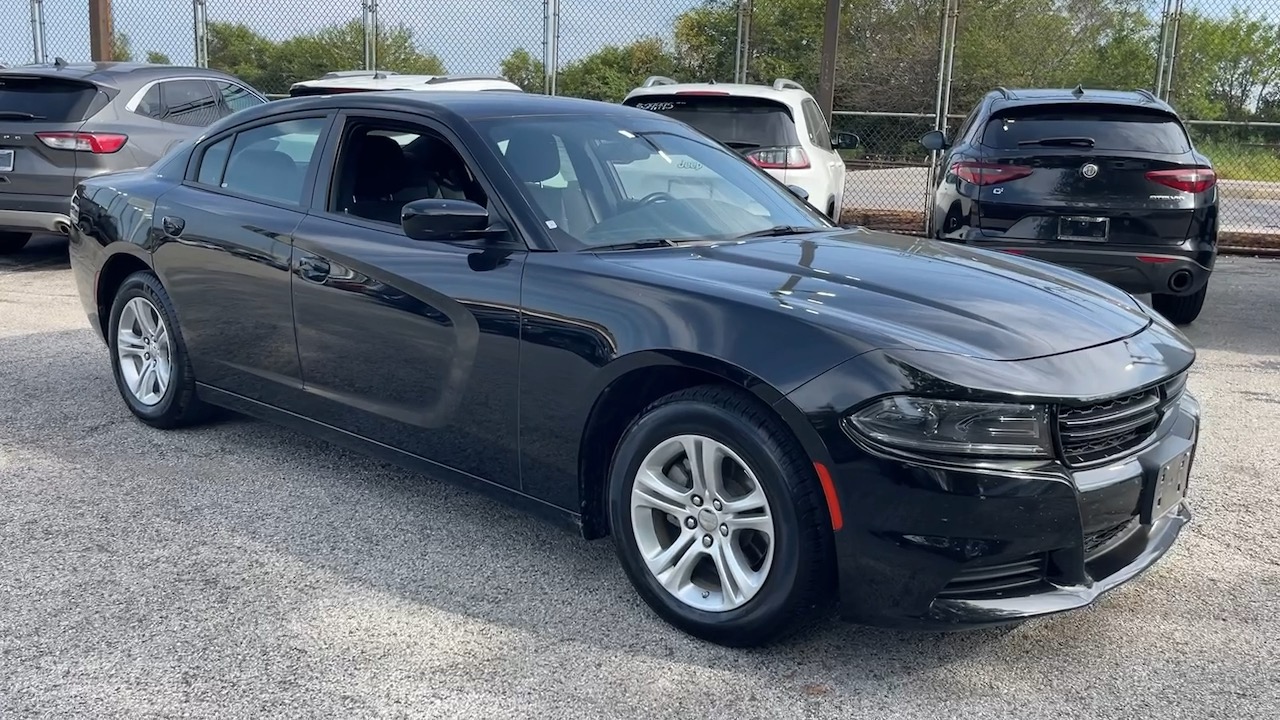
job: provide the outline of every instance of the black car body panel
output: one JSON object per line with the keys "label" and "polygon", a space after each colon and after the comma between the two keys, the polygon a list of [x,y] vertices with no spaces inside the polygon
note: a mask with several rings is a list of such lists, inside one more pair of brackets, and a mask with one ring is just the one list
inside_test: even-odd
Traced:
{"label": "black car body panel", "polygon": [[[248,105],[268,102],[265,97],[234,77],[215,70],[122,62],[34,65],[0,70],[0,191],[0,231],[67,233],[67,203],[79,181],[103,174],[150,166],[182,140],[195,138],[210,123]],[[177,94],[179,90],[205,98],[202,105]],[[79,140],[81,147],[67,146]]]}
{"label": "black car body panel", "polygon": [[[89,322],[102,333],[114,283],[134,269],[152,268],[170,291],[204,398],[484,491],[579,528],[590,538],[608,533],[601,511],[603,477],[592,429],[622,395],[678,375],[737,385],[775,409],[834,488],[829,497],[845,615],[866,623],[954,627],[993,622],[1078,606],[1144,568],[1165,552],[1187,517],[1184,506],[1155,518],[1143,513],[1162,462],[1194,450],[1199,412],[1180,384],[1196,353],[1178,331],[1129,295],[1090,276],[1029,259],[943,243],[831,226],[809,234],[636,250],[564,252],[472,122],[496,116],[614,116],[685,135],[680,124],[631,108],[535,95],[360,93],[283,101],[214,124],[203,140],[178,147],[151,169],[80,182],[73,201],[72,264]],[[947,398],[1051,403],[1063,412],[1166,388],[1150,431],[1101,464],[1049,460],[964,466],[887,452],[851,434],[842,420],[874,399],[901,393]],[[341,121],[347,114],[416,118],[447,133],[481,174],[497,212],[522,243],[424,242],[323,209]],[[192,158],[230,132],[291,114],[334,119],[298,205],[254,202],[192,183]],[[996,566],[1018,566],[1035,580],[1008,591],[947,591],[959,575]],[[1113,533],[1086,554],[1085,542]]]}
{"label": "black car body panel", "polygon": [[1144,93],[1079,90],[994,90],[977,105],[943,154],[933,208],[932,234],[937,238],[1024,254],[1079,269],[1131,292],[1186,295],[1199,291],[1207,282],[1215,260],[1218,228],[1218,192],[1216,184],[1174,187],[1154,179],[1199,168],[1212,169],[1210,160],[1195,150],[1178,115],[1170,106]]}

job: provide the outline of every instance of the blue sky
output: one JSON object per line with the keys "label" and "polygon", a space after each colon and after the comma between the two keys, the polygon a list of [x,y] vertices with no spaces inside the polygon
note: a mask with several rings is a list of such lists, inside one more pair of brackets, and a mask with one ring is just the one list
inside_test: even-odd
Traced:
{"label": "blue sky", "polygon": [[[451,72],[496,72],[499,61],[520,46],[541,57],[543,37],[543,0],[379,0],[379,16],[384,24],[403,23],[413,28],[419,44],[439,54]],[[607,44],[622,44],[647,34],[668,35],[675,16],[698,4],[698,0],[561,0],[561,61],[583,56]],[[207,0],[210,21],[243,23],[276,41],[361,16],[361,0]],[[140,58],[149,50],[161,51],[180,64],[194,61],[191,4],[188,0],[114,0],[116,29],[129,35],[135,55]],[[86,0],[44,0],[46,23],[46,51],[50,59],[59,55],[70,61],[89,59]],[[0,0],[0,62],[11,64],[30,62],[33,53],[28,0]]]}

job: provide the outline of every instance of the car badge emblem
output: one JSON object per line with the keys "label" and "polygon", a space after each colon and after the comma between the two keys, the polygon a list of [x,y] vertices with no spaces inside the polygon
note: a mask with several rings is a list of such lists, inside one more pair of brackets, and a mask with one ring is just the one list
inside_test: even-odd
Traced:
{"label": "car badge emblem", "polygon": [[1091,163],[1087,163],[1081,167],[1081,174],[1086,178],[1095,178],[1099,171],[1099,167],[1095,164]]}

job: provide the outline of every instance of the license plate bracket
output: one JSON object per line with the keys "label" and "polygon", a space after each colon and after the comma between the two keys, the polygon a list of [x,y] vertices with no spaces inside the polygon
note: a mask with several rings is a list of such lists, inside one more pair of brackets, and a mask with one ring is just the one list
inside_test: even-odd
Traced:
{"label": "license plate bracket", "polygon": [[0,172],[12,172],[14,167],[14,162],[15,152],[11,149],[0,149]]}
{"label": "license plate bracket", "polygon": [[1159,469],[1152,484],[1144,522],[1150,523],[1177,509],[1186,495],[1193,459],[1193,451],[1188,450],[1168,462]]}
{"label": "license plate bracket", "polygon": [[1105,242],[1109,234],[1109,218],[1088,216],[1063,216],[1058,219],[1058,239],[1065,241],[1088,242]]}

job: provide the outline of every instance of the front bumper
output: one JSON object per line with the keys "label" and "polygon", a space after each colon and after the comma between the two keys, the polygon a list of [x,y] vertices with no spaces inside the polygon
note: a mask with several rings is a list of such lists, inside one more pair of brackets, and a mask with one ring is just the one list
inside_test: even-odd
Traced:
{"label": "front bumper", "polygon": [[1166,554],[1192,516],[1186,500],[1153,512],[1156,477],[1162,467],[1183,457],[1193,463],[1199,428],[1198,402],[1185,394],[1157,431],[1159,439],[1133,455],[1095,469],[1031,475],[934,467],[871,454],[832,469],[838,499],[847,516],[850,509],[876,507],[876,512],[858,517],[864,532],[836,532],[841,614],[848,620],[884,627],[950,630],[1001,624],[1088,606],[1102,594],[1138,576]]}

